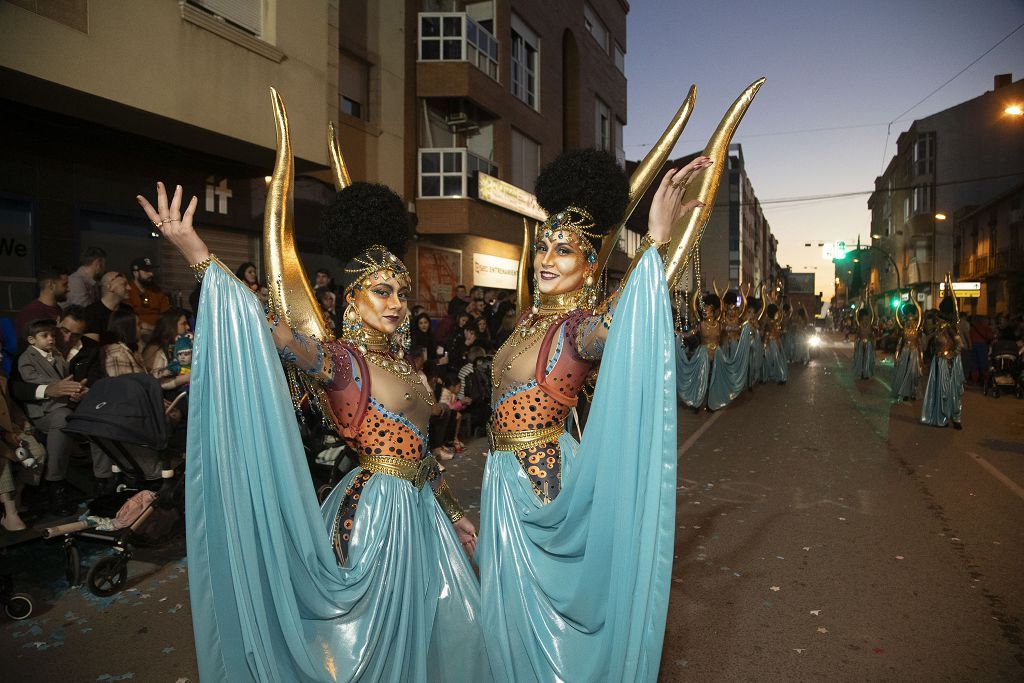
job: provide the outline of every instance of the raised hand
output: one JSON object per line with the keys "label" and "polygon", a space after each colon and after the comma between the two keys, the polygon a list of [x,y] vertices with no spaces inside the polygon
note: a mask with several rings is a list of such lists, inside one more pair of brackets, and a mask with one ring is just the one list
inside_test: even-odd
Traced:
{"label": "raised hand", "polygon": [[687,187],[697,174],[714,163],[709,157],[699,156],[682,168],[669,170],[662,179],[653,199],[649,215],[648,231],[655,242],[667,242],[671,236],[672,226],[684,215],[695,208],[703,206],[702,202],[696,199],[683,203],[683,197]]}
{"label": "raised hand", "polygon": [[188,264],[197,264],[209,258],[209,249],[194,230],[193,219],[198,203],[197,197],[193,195],[183,215],[181,213],[182,187],[177,185],[170,204],[168,204],[166,189],[162,182],[157,182],[157,206],[155,210],[151,203],[139,194],[136,198],[155,228],[181,252]]}

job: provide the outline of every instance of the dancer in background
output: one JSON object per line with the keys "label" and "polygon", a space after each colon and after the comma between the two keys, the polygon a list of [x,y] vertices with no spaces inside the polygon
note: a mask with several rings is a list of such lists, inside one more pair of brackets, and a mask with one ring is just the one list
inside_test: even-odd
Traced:
{"label": "dancer in background", "polygon": [[782,312],[778,306],[776,297],[766,306],[764,329],[764,349],[763,382],[774,382],[780,385],[785,384],[788,380],[788,364],[782,348],[781,334]]}
{"label": "dancer in background", "polygon": [[677,345],[676,368],[677,376],[676,381],[678,394],[681,401],[696,412],[705,405],[713,366],[721,340],[722,328],[721,316],[722,312],[721,301],[718,295],[709,292],[703,295],[698,306],[698,292],[693,293],[690,305],[692,318],[695,322],[691,336],[695,336],[699,343],[688,353],[685,345],[681,344]]}
{"label": "dancer in background", "polygon": [[871,299],[871,289],[866,288],[864,298],[865,302],[857,312],[857,326],[855,330],[856,337],[854,351],[853,366],[854,376],[858,379],[870,379],[874,376],[875,358],[875,317],[873,307],[870,303]]}
{"label": "dancer in background", "polygon": [[761,288],[762,297],[750,297],[749,288],[745,297],[747,304],[746,314],[744,318],[744,325],[750,329],[751,338],[749,350],[750,359],[748,365],[748,388],[751,392],[755,384],[763,382],[763,369],[765,357],[765,347],[762,332],[762,319],[765,310],[764,299],[764,284]]}
{"label": "dancer in background", "polygon": [[794,356],[792,361],[807,366],[810,362],[810,342],[813,335],[813,325],[810,323],[808,314],[802,302],[794,315],[791,327],[793,331],[794,343]]}
{"label": "dancer in background", "polygon": [[908,400],[917,400],[918,388],[922,373],[921,342],[923,335],[921,331],[922,323],[921,311],[915,293],[911,290],[910,302],[901,304],[896,310],[896,321],[901,331],[896,351],[892,381],[891,398],[897,401]]}
{"label": "dancer in background", "polygon": [[[724,407],[738,396],[747,388],[752,334],[750,327],[743,322],[746,306],[746,299],[737,292],[729,290],[721,297],[724,304],[721,327],[721,344],[717,352],[708,393],[708,408],[713,411]],[[717,294],[717,284],[712,282]]]}
{"label": "dancer in background", "polygon": [[944,428],[950,424],[957,430],[962,429],[962,404],[965,380],[961,356],[963,344],[959,329],[958,305],[952,293],[951,276],[947,275],[946,294],[940,303],[937,324],[931,340],[933,354],[930,363],[929,374],[922,405],[921,423]]}

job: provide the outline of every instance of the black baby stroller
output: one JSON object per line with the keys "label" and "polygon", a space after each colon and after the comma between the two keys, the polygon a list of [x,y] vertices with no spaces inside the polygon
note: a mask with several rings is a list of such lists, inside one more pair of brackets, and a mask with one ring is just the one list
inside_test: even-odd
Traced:
{"label": "black baby stroller", "polygon": [[[167,447],[169,434],[167,416],[174,404],[165,410],[160,385],[154,378],[142,373],[102,379],[93,386],[67,421],[66,431],[83,436],[114,462],[114,470],[123,480],[115,492],[99,496],[90,503],[90,520],[47,529],[46,537],[64,536],[69,581],[76,584],[79,579],[79,554],[75,540],[83,538],[113,544],[115,553],[96,562],[88,572],[86,583],[91,592],[100,596],[112,595],[123,588],[127,577],[127,566],[132,554],[128,543],[158,542],[178,525],[182,518],[184,492],[183,458]],[[116,518],[123,505],[131,515],[131,520],[121,520],[121,524],[105,524],[95,519]],[[156,495],[136,497],[141,491],[151,491]]]}
{"label": "black baby stroller", "polygon": [[992,346],[989,359],[990,369],[984,385],[984,394],[997,398],[1003,393],[1014,393],[1018,399],[1024,398],[1024,378],[1021,373],[1024,369],[1024,360],[1018,352],[1016,347],[1016,343],[1011,340],[997,340]]}

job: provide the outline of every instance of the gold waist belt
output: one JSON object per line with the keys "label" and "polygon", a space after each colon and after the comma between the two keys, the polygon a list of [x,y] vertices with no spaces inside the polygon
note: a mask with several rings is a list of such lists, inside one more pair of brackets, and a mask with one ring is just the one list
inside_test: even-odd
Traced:
{"label": "gold waist belt", "polygon": [[488,436],[491,451],[507,451],[516,452],[528,449],[534,446],[555,442],[565,430],[564,421],[549,427],[540,429],[509,432],[495,432],[488,426]]}
{"label": "gold waist belt", "polygon": [[360,455],[359,464],[362,469],[375,473],[393,476],[410,482],[415,488],[420,489],[431,479],[438,466],[434,456],[428,456],[420,461],[416,461],[393,456],[373,455]]}

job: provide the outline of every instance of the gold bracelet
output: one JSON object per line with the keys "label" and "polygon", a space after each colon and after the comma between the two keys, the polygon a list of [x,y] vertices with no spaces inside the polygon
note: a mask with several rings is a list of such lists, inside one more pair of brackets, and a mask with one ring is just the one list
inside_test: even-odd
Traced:
{"label": "gold bracelet", "polygon": [[670,241],[670,240],[659,242],[654,239],[649,232],[644,234],[639,243],[638,250],[641,251],[649,246],[653,246],[658,249],[663,246],[667,245]]}
{"label": "gold bracelet", "polygon": [[190,264],[189,267],[193,272],[198,282],[201,282],[212,261],[216,256],[211,252],[206,259],[198,263]]}
{"label": "gold bracelet", "polygon": [[434,490],[434,494],[439,504],[446,515],[450,520],[453,525],[463,518],[464,514],[461,505],[448,485],[447,481],[442,480],[441,484]]}

